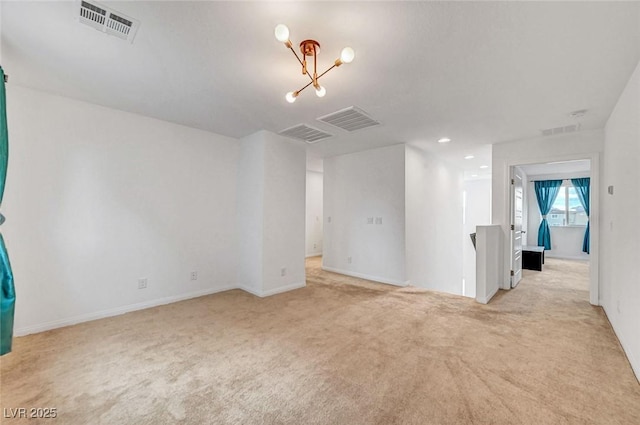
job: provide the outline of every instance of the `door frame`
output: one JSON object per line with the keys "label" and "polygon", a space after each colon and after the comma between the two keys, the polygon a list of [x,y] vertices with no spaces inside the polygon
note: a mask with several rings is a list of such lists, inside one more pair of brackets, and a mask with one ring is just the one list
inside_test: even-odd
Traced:
{"label": "door frame", "polygon": [[[591,182],[590,189],[591,195],[589,220],[590,224],[590,242],[589,265],[590,272],[589,295],[591,305],[600,305],[599,271],[600,257],[600,189],[601,185],[600,178],[600,153],[595,152],[588,154],[557,155],[529,160],[514,160],[506,161],[502,170],[505,181],[505,199],[510,199],[511,186],[510,181],[512,173],[512,169],[516,166],[553,162],[557,161],[590,160],[590,176]],[[510,274],[512,259],[512,251],[505,249],[503,266],[504,275],[502,289],[510,290]],[[511,202],[506,202],[504,217],[512,217],[513,209]],[[511,239],[510,230],[508,234]]]}
{"label": "door frame", "polygon": [[521,181],[522,199],[522,217],[521,218],[522,222],[520,226],[520,269],[516,273],[514,258],[516,234],[517,230],[515,227],[515,208],[516,204],[515,189],[515,181],[518,177],[522,178],[521,175],[522,171],[518,172],[517,166],[510,167],[510,205],[509,227],[514,226],[513,230],[510,230],[510,246],[511,254],[510,271],[515,273],[510,275],[510,288],[515,288],[521,279],[522,277],[522,251],[524,244],[522,241],[523,234],[522,229],[525,225],[524,218],[525,214],[524,213],[525,209],[524,200],[525,192],[524,181]]}

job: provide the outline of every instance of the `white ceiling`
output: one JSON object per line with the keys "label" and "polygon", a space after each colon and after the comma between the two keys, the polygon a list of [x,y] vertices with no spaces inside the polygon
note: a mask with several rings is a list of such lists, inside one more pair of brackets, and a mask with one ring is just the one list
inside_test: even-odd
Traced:
{"label": "white ceiling", "polygon": [[[1,2],[2,64],[12,83],[239,138],[263,129],[276,132],[302,122],[337,135],[308,147],[312,159],[398,143],[412,143],[456,163],[470,173],[491,160],[488,144],[538,136],[541,129],[576,123],[568,114],[576,109],[590,110],[580,122],[583,130],[602,128],[640,57],[640,2],[284,2],[102,2],[142,22],[133,45],[75,22],[73,15],[77,2]],[[356,49],[356,59],[322,77],[328,94],[321,100],[307,89],[293,105],[285,101],[284,94],[306,84],[295,59],[272,35],[277,23],[288,24],[294,44],[311,37],[321,42],[320,69],[328,67],[346,44]],[[360,107],[383,125],[350,134],[314,120],[318,117],[352,105]],[[454,142],[438,145],[436,140],[446,135]],[[461,159],[466,153],[477,156],[472,162]]]}

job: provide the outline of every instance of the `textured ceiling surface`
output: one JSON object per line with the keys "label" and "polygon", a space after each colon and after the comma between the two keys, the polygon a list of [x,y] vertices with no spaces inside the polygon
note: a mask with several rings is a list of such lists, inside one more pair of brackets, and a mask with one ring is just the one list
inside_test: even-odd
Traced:
{"label": "textured ceiling surface", "polygon": [[[276,132],[302,122],[337,135],[308,147],[309,156],[318,158],[398,143],[411,143],[455,160],[472,153],[477,159],[459,162],[466,167],[476,167],[490,159],[489,144],[541,135],[539,130],[576,123],[568,114],[581,108],[590,110],[580,121],[583,130],[602,128],[640,57],[640,2],[290,2],[158,2],[102,2],[142,23],[132,44],[79,24],[73,15],[78,2],[1,2],[2,65],[11,77],[11,83],[239,138],[263,129]],[[304,91],[293,105],[286,102],[283,95],[307,83],[294,57],[272,34],[277,23],[288,24],[294,44],[311,37],[323,46],[318,59],[321,70],[331,65],[345,45],[356,50],[355,62],[331,71],[322,80],[328,95],[318,99],[311,90]],[[383,125],[351,133],[326,125],[315,118],[354,105],[362,109]],[[454,141],[441,146],[435,141],[445,135]]]}

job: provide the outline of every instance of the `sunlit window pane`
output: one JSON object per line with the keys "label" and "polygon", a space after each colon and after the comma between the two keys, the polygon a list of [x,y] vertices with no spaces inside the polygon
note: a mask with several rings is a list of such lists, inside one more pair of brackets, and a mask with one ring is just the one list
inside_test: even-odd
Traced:
{"label": "sunlit window pane", "polygon": [[547,220],[550,226],[567,226],[566,207],[566,187],[561,187],[556,198],[548,215],[547,216]]}
{"label": "sunlit window pane", "polygon": [[571,225],[582,226],[586,226],[588,221],[588,217],[581,203],[575,188],[570,184],[561,187],[549,213],[547,216],[547,220],[550,226],[566,226]]}
{"label": "sunlit window pane", "polygon": [[569,209],[568,220],[569,225],[587,225],[588,217],[584,209],[581,204],[575,189],[573,186],[568,188]]}

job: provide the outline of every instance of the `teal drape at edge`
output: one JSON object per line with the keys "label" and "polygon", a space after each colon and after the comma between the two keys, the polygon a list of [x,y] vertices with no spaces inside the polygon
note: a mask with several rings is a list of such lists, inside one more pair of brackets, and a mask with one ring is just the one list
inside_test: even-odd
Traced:
{"label": "teal drape at edge", "polygon": [[551,250],[551,240],[550,231],[546,216],[550,211],[559,191],[559,189],[562,184],[562,180],[547,180],[545,181],[535,181],[534,184],[537,201],[542,216],[542,220],[538,232],[538,246],[544,246],[546,250]]}
{"label": "teal drape at edge", "polygon": [[[15,291],[12,272],[7,251],[5,245],[3,237],[0,232],[0,345],[0,355],[3,355],[11,351],[12,344],[15,300]],[[0,205],[1,207],[6,178],[8,161],[8,135],[6,109],[6,96],[3,70],[0,66]],[[0,224],[4,221],[4,217],[0,214]]]}
{"label": "teal drape at edge", "polygon": [[[588,218],[590,214],[590,178],[578,178],[570,180],[575,188],[582,206],[585,210]],[[588,253],[590,252],[590,224],[588,220],[583,241],[583,246],[582,251]]]}
{"label": "teal drape at edge", "polygon": [[12,345],[15,300],[15,294],[13,282],[13,277],[3,237],[0,233],[0,280],[2,287],[0,299],[0,355],[3,355],[11,351]]}

